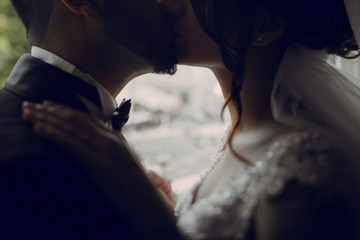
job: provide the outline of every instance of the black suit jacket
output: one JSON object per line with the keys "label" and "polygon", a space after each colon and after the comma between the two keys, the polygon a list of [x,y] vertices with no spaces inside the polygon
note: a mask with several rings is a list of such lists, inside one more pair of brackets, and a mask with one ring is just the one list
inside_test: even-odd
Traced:
{"label": "black suit jacket", "polygon": [[33,235],[37,239],[137,239],[136,229],[131,227],[102,195],[81,167],[67,154],[49,141],[35,134],[30,123],[26,123],[21,116],[23,100],[40,103],[45,100],[49,100],[69,106],[80,111],[87,112],[86,108],[77,96],[71,85],[71,81],[75,77],[57,68],[29,55],[24,55],[15,66],[6,84],[5,88],[0,91],[0,227],[0,239],[26,239]]}

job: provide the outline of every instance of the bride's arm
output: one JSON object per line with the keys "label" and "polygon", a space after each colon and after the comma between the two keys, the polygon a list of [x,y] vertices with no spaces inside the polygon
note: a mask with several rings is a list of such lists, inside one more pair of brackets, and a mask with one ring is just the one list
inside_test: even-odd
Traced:
{"label": "bride's arm", "polygon": [[176,227],[175,220],[170,211],[166,207],[158,192],[150,181],[135,155],[121,134],[106,127],[102,122],[98,121],[83,113],[77,112],[64,106],[48,103],[41,105],[36,105],[29,103],[25,103],[23,109],[23,116],[28,121],[34,122],[34,130],[38,133],[54,141],[71,153],[78,162],[88,173],[103,194],[114,207],[118,211],[143,235],[145,239],[181,239],[180,235]]}

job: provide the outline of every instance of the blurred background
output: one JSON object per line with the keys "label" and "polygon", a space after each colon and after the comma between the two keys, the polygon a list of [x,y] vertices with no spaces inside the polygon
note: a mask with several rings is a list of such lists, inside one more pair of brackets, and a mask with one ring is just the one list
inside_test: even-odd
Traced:
{"label": "blurred background", "polygon": [[30,52],[30,48],[25,39],[25,30],[20,21],[14,12],[12,8],[11,4],[9,0],[2,0],[0,3],[0,87],[2,87],[10,72],[12,68],[20,56],[26,52]]}
{"label": "blurred background", "polygon": [[[217,147],[229,123],[229,115],[225,112],[223,121],[220,116],[221,110],[224,103],[221,91],[213,75],[209,70],[198,68],[179,66],[178,73],[174,76],[145,75],[134,80],[127,86],[117,99],[119,103],[125,98],[132,99],[132,107],[129,121],[125,128],[124,133],[130,143],[141,158],[145,167],[156,171],[171,181],[173,188],[178,196],[182,196],[200,177],[210,166]],[[0,87],[3,86],[13,66],[21,55],[31,50],[26,42],[24,29],[14,12],[9,1],[1,0],[0,5]],[[349,61],[334,57],[330,57],[328,62],[357,77],[360,77],[360,65],[357,61]]]}
{"label": "blurred background", "polygon": [[129,121],[125,127],[124,134],[141,157],[146,167],[154,170],[171,181],[175,191],[179,196],[186,191],[198,180],[200,175],[210,166],[212,158],[228,124],[229,115],[226,111],[223,122],[220,116],[224,101],[221,91],[212,73],[208,70],[180,66],[175,76],[146,75],[133,80],[122,92],[118,98],[118,103],[124,98],[131,98],[133,103]]}

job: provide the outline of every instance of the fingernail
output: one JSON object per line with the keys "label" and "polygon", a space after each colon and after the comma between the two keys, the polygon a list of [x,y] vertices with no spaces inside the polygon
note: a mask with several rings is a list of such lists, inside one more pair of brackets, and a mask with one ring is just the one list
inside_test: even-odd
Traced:
{"label": "fingernail", "polygon": [[54,106],[55,104],[53,102],[46,100],[42,103],[46,106]]}
{"label": "fingernail", "polygon": [[27,108],[23,110],[23,114],[22,115],[25,120],[30,120],[30,121],[35,119],[35,112],[32,110]]}
{"label": "fingernail", "polygon": [[24,101],[22,105],[23,108],[34,108],[35,106],[36,105],[32,103],[27,101]]}

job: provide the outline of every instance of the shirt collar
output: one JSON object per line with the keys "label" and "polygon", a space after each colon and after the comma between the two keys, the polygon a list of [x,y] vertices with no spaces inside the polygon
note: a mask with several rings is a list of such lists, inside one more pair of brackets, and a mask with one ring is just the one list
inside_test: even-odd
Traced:
{"label": "shirt collar", "polygon": [[94,105],[89,101],[83,98],[80,98],[88,108],[91,113],[96,116],[104,120],[108,119],[115,110],[117,105],[116,101],[106,89],[97,81],[90,75],[81,71],[74,65],[60,57],[44,49],[34,46],[33,46],[31,50],[31,55],[37,58],[66,72],[75,76],[89,84],[93,86],[98,90],[101,102],[102,109],[96,109]]}

